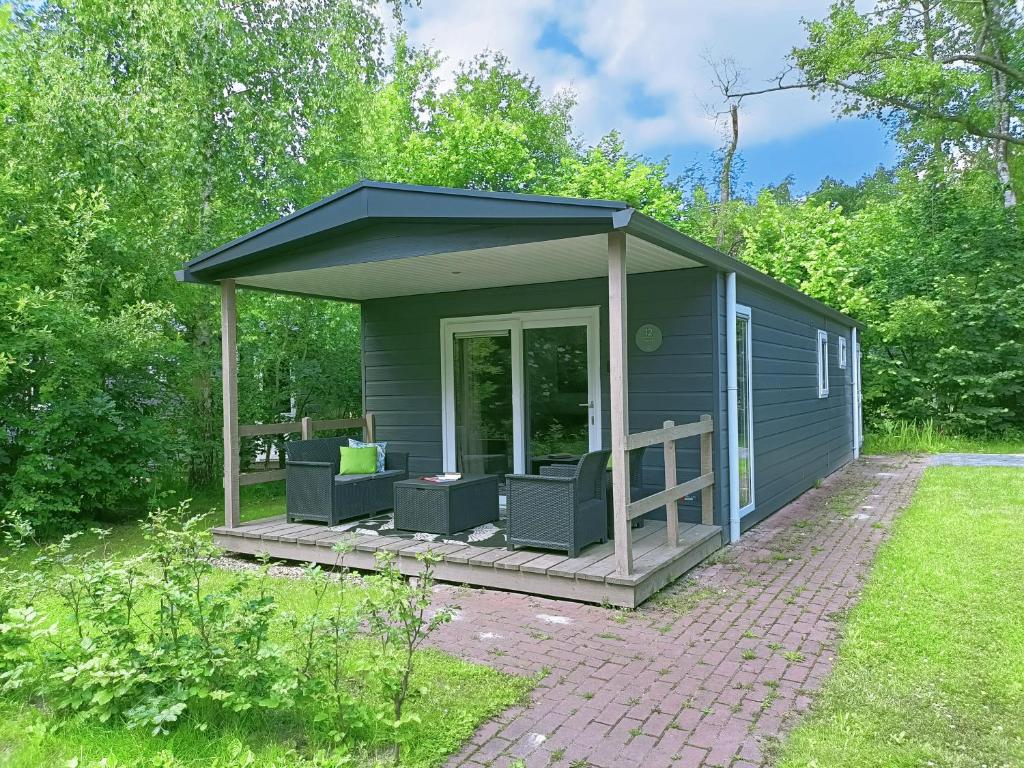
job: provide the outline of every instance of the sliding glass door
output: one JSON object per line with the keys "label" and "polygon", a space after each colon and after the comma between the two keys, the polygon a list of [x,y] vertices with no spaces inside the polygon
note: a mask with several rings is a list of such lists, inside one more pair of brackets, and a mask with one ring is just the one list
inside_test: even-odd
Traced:
{"label": "sliding glass door", "polygon": [[503,483],[504,475],[513,471],[513,415],[511,334],[507,331],[500,332],[454,335],[453,368],[456,470],[468,474],[497,474]]}
{"label": "sliding glass door", "polygon": [[574,457],[587,452],[589,445],[591,409],[587,359],[587,326],[524,328],[523,335],[525,361],[524,370],[525,431],[526,447],[531,471],[546,460]]}
{"label": "sliding glass door", "polygon": [[540,464],[576,456],[601,447],[598,318],[597,307],[590,307],[443,320],[441,324],[443,373],[443,454],[445,471],[504,475],[510,472],[532,472]]}

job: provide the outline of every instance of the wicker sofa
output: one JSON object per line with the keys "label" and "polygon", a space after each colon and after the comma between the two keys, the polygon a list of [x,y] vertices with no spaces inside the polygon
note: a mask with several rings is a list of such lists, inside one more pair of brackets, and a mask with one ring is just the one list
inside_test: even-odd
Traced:
{"label": "wicker sofa", "polygon": [[607,541],[605,468],[611,451],[604,450],[588,453],[575,465],[551,465],[540,468],[540,475],[506,475],[508,530],[507,535],[508,549],[518,546],[528,546],[566,551],[570,557],[576,557],[582,548],[592,543]]}
{"label": "wicker sofa", "polygon": [[393,507],[393,483],[408,478],[408,454],[394,451],[387,452],[384,472],[364,475],[339,475],[340,448],[349,444],[347,438],[321,438],[309,440],[293,441],[286,444],[286,505],[288,521],[317,521],[335,525],[343,521],[388,510]]}

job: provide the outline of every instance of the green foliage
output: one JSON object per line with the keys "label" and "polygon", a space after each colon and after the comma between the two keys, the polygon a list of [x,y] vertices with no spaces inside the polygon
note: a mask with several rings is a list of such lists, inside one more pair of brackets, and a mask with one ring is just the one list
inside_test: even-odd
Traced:
{"label": "green foliage", "polygon": [[932,419],[921,422],[902,420],[884,420],[875,425],[874,429],[866,435],[863,452],[867,454],[927,454],[956,452],[975,453],[1024,453],[1024,434],[1013,431],[967,437],[941,430]]}
{"label": "green foliage", "polygon": [[[925,3],[876,3],[872,9],[859,10],[853,0],[838,0],[824,19],[806,21],[807,43],[793,50],[790,60],[813,89],[835,95],[843,113],[873,115],[888,123],[912,157],[935,162],[968,158],[970,163],[998,172],[1006,204],[1012,206],[1021,189],[1020,152],[1024,137],[1020,130],[1021,108],[1020,96],[1024,91],[1024,10],[1007,1],[964,3],[936,0]],[[1017,165],[1015,178],[1009,166]]]}
{"label": "green foliage", "polygon": [[69,266],[62,285],[52,290],[0,283],[0,345],[5,349],[0,376],[0,405],[6,426],[17,439],[0,447],[0,499],[6,498],[8,514],[19,510],[43,530],[61,527],[78,514],[97,516],[114,514],[145,499],[154,471],[175,456],[176,436],[164,417],[165,381],[174,379],[175,342],[164,306],[142,302],[125,305],[116,313],[102,313],[93,302],[76,300],[85,290]]}
{"label": "green foliage", "polygon": [[[373,649],[369,665],[362,670],[376,680],[385,697],[391,704],[391,711],[378,713],[377,719],[396,733],[411,723],[420,723],[419,716],[406,710],[406,704],[413,692],[410,688],[416,652],[432,632],[452,619],[452,610],[446,607],[431,611],[433,585],[432,566],[439,560],[428,553],[417,556],[423,566],[413,585],[398,570],[394,552],[377,553],[379,572],[363,606]],[[399,764],[401,741],[394,739],[394,763]]]}
{"label": "green foliage", "polygon": [[1019,277],[1024,266],[1024,250],[1019,218],[1014,210],[1005,210],[990,173],[975,171],[952,176],[900,173],[886,189],[875,178],[870,185],[878,189],[850,216],[839,208],[819,204],[783,205],[763,194],[748,214],[741,257],[762,270],[867,323],[862,337],[865,416],[872,425],[902,419],[920,422],[931,419],[943,430],[971,434],[1019,429],[1024,425],[1024,351],[1018,331],[1024,321],[1024,296]]}
{"label": "green foliage", "polygon": [[[382,80],[384,32],[375,12],[357,2],[309,2],[296,3],[287,17],[262,3],[81,4],[48,3],[15,8],[11,23],[0,31],[0,215],[5,224],[0,243],[0,400],[7,436],[0,455],[0,507],[29,515],[43,530],[73,526],[77,520],[139,507],[149,480],[208,484],[220,460],[217,315],[214,293],[174,283],[172,271],[188,258],[304,203],[304,159],[298,150],[301,137],[334,110],[315,96],[367,100]],[[359,379],[351,362],[357,314],[349,308],[291,299],[243,301],[242,334],[267,332],[276,345],[255,345],[242,362],[242,381],[264,380],[278,389],[250,405],[257,417],[280,416],[269,403],[307,403],[324,416],[346,415],[358,406]],[[327,331],[343,329],[335,343],[324,343]]]}
{"label": "green foliage", "polygon": [[430,112],[423,129],[412,134],[393,164],[391,174],[396,180],[456,187],[513,191],[528,191],[553,170],[562,158],[569,154],[569,111],[573,103],[563,96],[546,101],[531,77],[511,68],[508,61],[502,54],[484,54],[463,65],[456,75],[454,87],[440,96],[429,93],[422,106]]}
{"label": "green foliage", "polygon": [[[27,571],[0,566],[5,581],[0,594],[0,688],[7,696],[42,702],[63,717],[166,735],[180,727],[213,728],[262,712],[273,712],[286,723],[307,723],[311,739],[341,750],[356,744],[397,749],[408,730],[421,724],[415,704],[425,689],[414,683],[421,646],[429,635],[452,617],[449,608],[431,606],[433,561],[423,557],[420,576],[412,582],[400,574],[393,558],[382,558],[379,573],[365,578],[360,586],[346,574],[327,574],[310,565],[303,577],[311,603],[302,611],[282,610],[265,563],[256,575],[244,570],[225,580],[212,561],[219,554],[185,501],[175,509],[154,511],[144,526],[146,549],[117,558],[99,548],[78,546],[79,532],[44,547]],[[107,532],[96,530],[91,534],[101,547]],[[23,523],[10,535],[25,535]]]}
{"label": "green foliage", "polygon": [[145,527],[149,550],[131,558],[117,559],[72,547],[77,532],[45,548],[34,565],[39,591],[55,600],[67,617],[64,623],[50,623],[31,605],[10,611],[13,618],[2,629],[5,634],[32,638],[15,665],[3,675],[3,689],[44,696],[52,708],[100,722],[123,721],[126,726],[164,733],[186,714],[199,718],[203,708],[238,713],[254,708],[280,710],[293,704],[298,681],[293,669],[285,663],[285,649],[269,642],[269,628],[276,607],[268,591],[266,568],[258,578],[241,577],[227,589],[208,590],[215,550],[184,503],[174,511],[154,511]]}
{"label": "green foliage", "polygon": [[668,224],[676,224],[680,221],[684,202],[680,184],[669,177],[668,161],[655,162],[643,156],[628,153],[621,135],[614,131],[601,139],[597,145],[578,154],[565,155],[550,178],[541,183],[539,190],[545,193],[572,197],[608,199],[626,202],[645,214]]}
{"label": "green foliage", "polygon": [[[361,414],[360,318],[358,308],[347,303],[297,299],[273,294],[241,292],[239,298],[239,313],[247,321],[239,327],[238,345],[241,371],[239,381],[240,420],[244,423],[268,423],[324,414],[353,416]],[[274,438],[259,438],[243,442],[243,463],[260,457],[274,444]],[[276,438],[279,459],[283,461],[283,438]]]}

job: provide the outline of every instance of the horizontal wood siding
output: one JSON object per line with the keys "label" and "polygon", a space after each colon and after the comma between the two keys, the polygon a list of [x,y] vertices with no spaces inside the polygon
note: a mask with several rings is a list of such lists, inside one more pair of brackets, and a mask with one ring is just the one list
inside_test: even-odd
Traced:
{"label": "horizontal wood siding", "polygon": [[[377,438],[410,455],[410,474],[419,475],[442,470],[441,377],[440,320],[445,318],[594,305],[600,306],[602,402],[605,445],[610,445],[609,416],[607,280],[599,279],[365,301],[362,306],[364,366],[364,409],[375,414]],[[708,268],[630,275],[628,301],[630,428],[634,432],[660,428],[667,418],[681,423],[699,420],[700,414],[713,413],[719,399],[715,392],[713,298],[716,274]],[[698,476],[699,440],[694,438],[677,443],[678,482]],[[659,325],[664,336],[661,348],[655,353],[640,352],[633,340],[638,327],[648,323]],[[645,482],[661,487],[665,481],[661,450],[649,449],[645,463]],[[700,505],[696,499],[688,501],[681,519],[699,523]]]}
{"label": "horizontal wood siding", "polygon": [[[755,510],[743,519],[744,528],[774,512],[852,459],[852,367],[850,363],[850,329],[808,308],[740,280],[737,287],[737,302],[750,307],[752,315],[752,362],[755,468]],[[820,328],[828,332],[830,392],[828,398],[819,398],[817,387],[817,332]],[[838,339],[841,335],[846,338],[848,363],[846,369],[839,369]]]}

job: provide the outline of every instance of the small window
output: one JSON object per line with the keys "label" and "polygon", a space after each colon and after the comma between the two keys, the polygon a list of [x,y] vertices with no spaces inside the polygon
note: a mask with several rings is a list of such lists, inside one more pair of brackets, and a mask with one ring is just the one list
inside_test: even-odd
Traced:
{"label": "small window", "polygon": [[819,398],[823,398],[828,397],[829,393],[828,347],[828,333],[824,330],[818,330],[817,335],[817,361],[818,383],[818,394]]}
{"label": "small window", "polygon": [[847,341],[845,337],[840,336],[838,339],[838,364],[840,369],[847,369]]}

